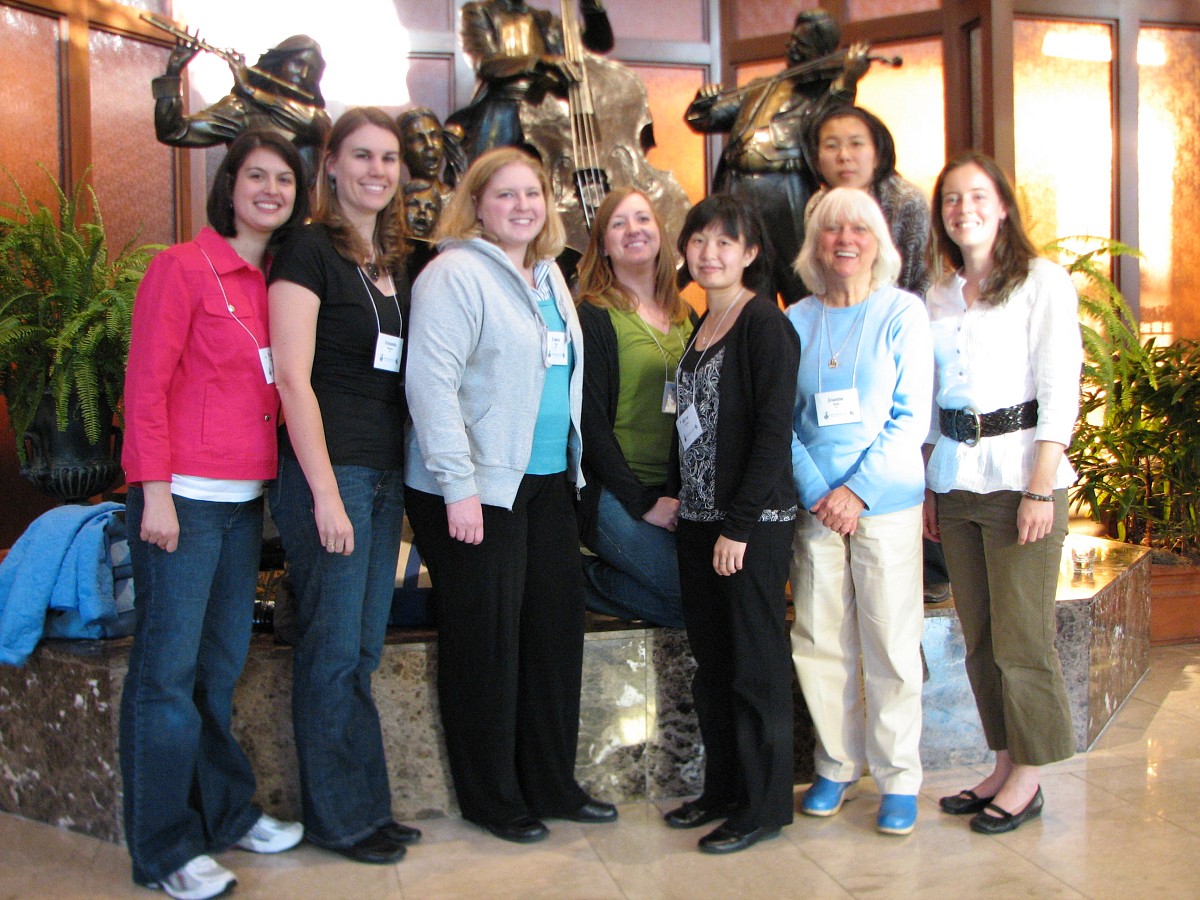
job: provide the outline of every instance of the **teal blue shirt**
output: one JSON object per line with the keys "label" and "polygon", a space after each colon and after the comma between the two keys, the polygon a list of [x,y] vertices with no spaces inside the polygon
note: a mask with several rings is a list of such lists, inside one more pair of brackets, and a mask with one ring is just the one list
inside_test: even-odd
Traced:
{"label": "teal blue shirt", "polygon": [[[565,471],[567,467],[567,443],[571,425],[569,389],[574,360],[573,347],[567,342],[567,364],[547,367],[533,438],[532,450],[526,473],[533,475],[547,475]],[[538,298],[538,309],[550,332],[567,333],[566,323],[556,305],[552,290],[547,267],[539,264],[534,273]]]}

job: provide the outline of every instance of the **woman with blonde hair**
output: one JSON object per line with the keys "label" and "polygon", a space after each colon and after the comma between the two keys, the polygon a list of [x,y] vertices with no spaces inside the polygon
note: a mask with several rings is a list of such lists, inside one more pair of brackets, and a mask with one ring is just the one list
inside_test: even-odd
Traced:
{"label": "woman with blonde hair", "polygon": [[676,289],[676,270],[670,244],[664,242],[661,220],[647,197],[634,187],[622,187],[609,194],[598,208],[590,242],[579,266],[579,315],[588,362],[585,372],[582,425],[587,454],[583,471],[587,479],[579,507],[581,537],[593,554],[583,556],[587,606],[594,611],[626,619],[640,619],[675,628],[684,628],[674,534],[679,502],[666,487],[674,431],[675,371],[692,333],[694,315]]}
{"label": "woman with blonde hair", "polygon": [[330,133],[318,175],[315,219],[283,247],[271,275],[270,308],[277,380],[286,421],[280,436],[280,470],[271,491],[272,511],[284,544],[296,597],[299,630],[293,662],[293,721],[308,839],[361,863],[397,862],[421,832],[394,822],[379,716],[371,692],[371,677],[380,662],[393,591],[403,518],[403,435],[407,414],[403,383],[403,351],[409,291],[406,263],[408,248],[396,199],[400,168],[400,134],[390,115],[372,107],[345,111]]}
{"label": "woman with blonde hair", "polygon": [[924,478],[921,448],[928,429],[933,366],[928,323],[919,298],[894,286],[902,264],[879,205],[865,190],[833,187],[814,207],[796,269],[815,293],[787,310],[802,347],[793,425],[793,474],[803,509],[797,519],[791,573],[795,612],[792,634],[793,662],[816,730],[815,781],[801,799],[801,812],[815,817],[837,814],[851,786],[868,767],[881,796],[876,825],[881,834],[908,834],[915,826],[922,771],[920,758],[922,665],[921,531]]}
{"label": "woman with blonde hair", "polygon": [[580,424],[583,372],[582,334],[566,283],[554,260],[563,247],[563,230],[542,165],[520,149],[504,148],[484,153],[467,172],[438,225],[439,252],[414,285],[408,390],[413,429],[408,446],[406,473],[408,512],[435,591],[439,700],[453,780],[462,815],[504,840],[527,844],[547,837],[543,816],[597,823],[616,819],[616,807],[590,799],[574,778],[582,667],[584,606],[573,495],[582,485]]}

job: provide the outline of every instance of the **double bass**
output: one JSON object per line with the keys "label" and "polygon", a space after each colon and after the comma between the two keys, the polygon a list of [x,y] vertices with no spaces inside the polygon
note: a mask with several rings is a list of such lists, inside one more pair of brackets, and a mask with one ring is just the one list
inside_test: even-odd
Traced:
{"label": "double bass", "polygon": [[651,166],[644,154],[652,145],[652,128],[646,89],[640,78],[625,66],[584,50],[577,16],[572,0],[561,0],[564,56],[576,79],[569,84],[565,99],[548,91],[539,103],[521,103],[520,118],[525,140],[537,150],[547,169],[566,228],[568,246],[583,253],[597,207],[612,187],[632,186],[647,196],[662,218],[669,240],[679,233],[690,204],[681,186],[670,172]]}

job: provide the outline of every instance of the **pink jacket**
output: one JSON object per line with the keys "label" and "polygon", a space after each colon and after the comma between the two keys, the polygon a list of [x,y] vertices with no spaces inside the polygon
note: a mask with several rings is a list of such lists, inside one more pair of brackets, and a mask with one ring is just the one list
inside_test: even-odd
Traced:
{"label": "pink jacket", "polygon": [[126,428],[122,461],[129,482],[169,481],[172,473],[236,480],[267,480],[276,476],[276,434],[279,400],[275,386],[266,382],[258,348],[269,348],[267,292],[264,274],[243,260],[221,236],[206,226],[193,241],[169,247],[153,260],[138,290],[134,308],[124,396]]}

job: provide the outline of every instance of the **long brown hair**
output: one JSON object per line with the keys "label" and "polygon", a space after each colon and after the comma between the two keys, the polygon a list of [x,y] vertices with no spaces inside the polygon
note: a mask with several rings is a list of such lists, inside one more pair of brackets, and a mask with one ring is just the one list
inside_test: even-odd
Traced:
{"label": "long brown hair", "polygon": [[470,166],[441,215],[434,237],[435,241],[454,239],[487,238],[477,213],[479,198],[489,182],[501,168],[516,163],[527,166],[537,177],[545,198],[546,218],[541,230],[528,245],[524,259],[525,265],[530,266],[538,260],[557,257],[565,245],[565,230],[555,203],[555,197],[545,170],[540,161],[523,150],[513,147],[502,147],[485,152]]}
{"label": "long brown hair", "polygon": [[[355,107],[344,112],[333,126],[326,142],[316,179],[313,221],[325,226],[339,255],[356,265],[371,256],[371,249],[345,218],[328,171],[328,162],[339,153],[347,138],[364,125],[374,125],[396,136],[398,153],[402,146],[400,131],[392,118],[380,109],[373,107]],[[401,269],[410,250],[398,184],[395,194],[377,215],[373,239],[380,252],[379,264],[394,274]]]}
{"label": "long brown hair", "polygon": [[1006,214],[999,223],[996,240],[992,250],[993,268],[980,286],[979,300],[992,305],[1000,305],[1027,279],[1030,263],[1040,255],[1023,226],[1016,194],[1006,175],[992,158],[977,151],[969,150],[955,157],[944,166],[934,186],[932,224],[933,240],[930,245],[930,269],[937,281],[945,275],[948,262],[952,271],[964,266],[964,258],[961,250],[948,235],[941,212],[944,183],[949,173],[964,166],[975,165],[993,182]]}
{"label": "long brown hair", "polygon": [[604,251],[607,228],[616,209],[630,196],[637,195],[646,200],[660,236],[660,249],[655,263],[654,302],[667,313],[670,321],[679,324],[687,319],[690,309],[676,289],[676,268],[661,218],[650,199],[643,192],[632,186],[623,186],[615,189],[605,197],[597,211],[589,242],[578,268],[578,286],[579,302],[587,302],[599,307],[613,308],[628,312],[637,311],[637,297],[625,286],[618,281],[610,259]]}

